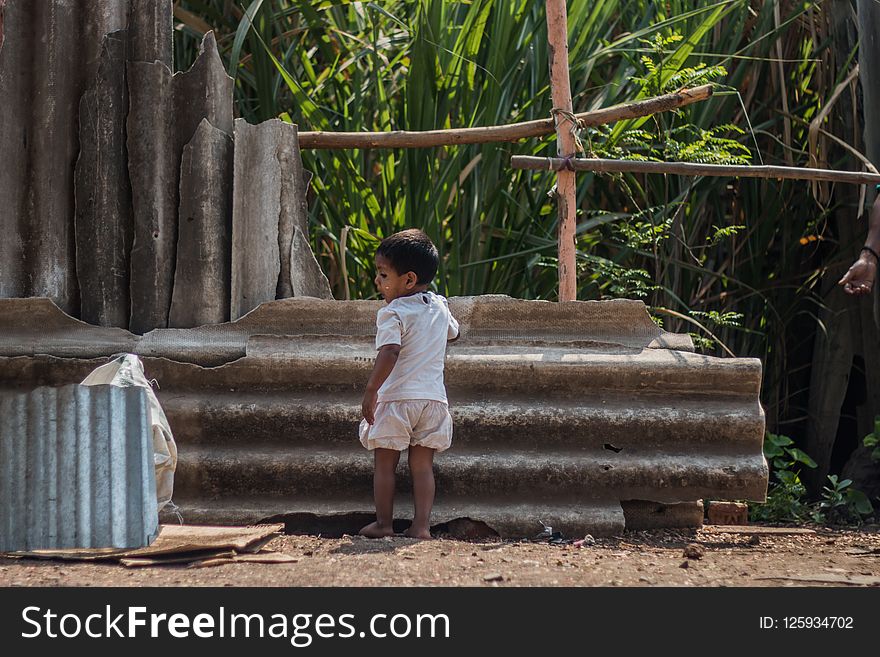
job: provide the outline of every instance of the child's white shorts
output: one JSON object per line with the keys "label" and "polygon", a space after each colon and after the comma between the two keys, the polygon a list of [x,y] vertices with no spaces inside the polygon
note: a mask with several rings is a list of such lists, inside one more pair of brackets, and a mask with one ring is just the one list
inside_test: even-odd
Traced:
{"label": "child's white shorts", "polygon": [[433,400],[414,400],[381,402],[377,404],[373,425],[369,425],[363,418],[359,428],[360,442],[369,450],[380,448],[402,451],[413,445],[425,446],[439,452],[450,448],[452,440],[452,420],[447,403]]}

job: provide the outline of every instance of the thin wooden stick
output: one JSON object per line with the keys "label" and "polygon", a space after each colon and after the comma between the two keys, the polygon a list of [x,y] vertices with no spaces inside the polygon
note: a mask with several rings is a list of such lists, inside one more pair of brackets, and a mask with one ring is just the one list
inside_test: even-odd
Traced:
{"label": "thin wooden stick", "polygon": [[[507,142],[552,134],[555,130],[555,121],[551,118],[497,126],[423,131],[353,132],[303,131],[298,134],[300,148],[326,149],[397,148],[418,148],[480,143]],[[641,117],[675,109],[710,98],[712,94],[712,85],[705,85],[639,101],[575,114],[582,126],[597,126],[621,120]]]}
{"label": "thin wooden stick", "polygon": [[691,176],[750,177],[755,178],[817,180],[833,182],[859,184],[880,184],[880,174],[866,172],[846,171],[779,166],[718,165],[682,162],[662,162],[589,158],[545,158],[529,156],[511,156],[511,166],[516,169],[545,170],[557,171],[569,169],[576,171],[646,173],[659,174],[673,174]]}
{"label": "thin wooden stick", "polygon": [[[575,131],[578,127],[572,116],[573,109],[571,96],[568,57],[567,9],[565,0],[545,0],[548,37],[548,55],[550,70],[551,93],[556,126],[557,144],[557,155],[564,157],[574,157],[577,153],[576,148]],[[574,169],[568,170],[558,170],[556,192],[558,215],[558,249],[559,301],[574,301],[577,297],[575,234],[576,214],[576,185]]]}

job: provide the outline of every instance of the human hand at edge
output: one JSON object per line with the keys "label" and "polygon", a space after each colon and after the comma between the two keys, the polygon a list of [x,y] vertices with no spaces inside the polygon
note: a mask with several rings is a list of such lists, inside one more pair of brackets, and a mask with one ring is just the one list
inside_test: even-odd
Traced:
{"label": "human hand at edge", "polygon": [[378,395],[377,391],[368,391],[364,395],[362,402],[362,413],[363,417],[370,425],[374,425],[374,417],[377,404],[377,399]]}
{"label": "human hand at edge", "polygon": [[876,274],[877,264],[871,254],[861,256],[853,264],[839,282],[847,293],[855,296],[866,295],[872,291]]}

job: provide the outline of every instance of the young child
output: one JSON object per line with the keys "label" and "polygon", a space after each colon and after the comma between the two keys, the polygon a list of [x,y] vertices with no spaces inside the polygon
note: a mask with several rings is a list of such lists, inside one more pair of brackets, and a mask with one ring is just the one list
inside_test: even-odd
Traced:
{"label": "young child", "polygon": [[430,539],[430,517],[435,491],[433,471],[433,453],[449,449],[452,438],[452,426],[443,379],[446,343],[458,338],[459,324],[451,315],[445,298],[427,290],[436,273],[439,261],[437,249],[422,230],[410,229],[395,234],[383,240],[376,251],[375,262],[377,273],[375,283],[386,304],[377,314],[376,346],[378,353],[362,402],[363,419],[359,427],[360,442],[368,449],[374,451],[374,496],[376,508],[376,521],[362,528],[359,534],[375,538],[393,535],[392,525],[396,470],[402,450],[409,449],[408,462],[413,482],[414,516],[406,535],[413,538]]}

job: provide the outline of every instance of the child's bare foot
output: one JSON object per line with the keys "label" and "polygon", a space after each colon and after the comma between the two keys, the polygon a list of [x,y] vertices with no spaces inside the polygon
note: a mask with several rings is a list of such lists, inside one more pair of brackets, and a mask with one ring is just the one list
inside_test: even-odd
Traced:
{"label": "child's bare foot", "polygon": [[372,522],[362,528],[359,532],[360,535],[371,538],[380,538],[394,535],[394,531],[392,527],[379,525],[378,522]]}
{"label": "child's bare foot", "polygon": [[404,535],[411,538],[422,539],[432,539],[430,532],[427,528],[417,528],[411,525],[404,533]]}

